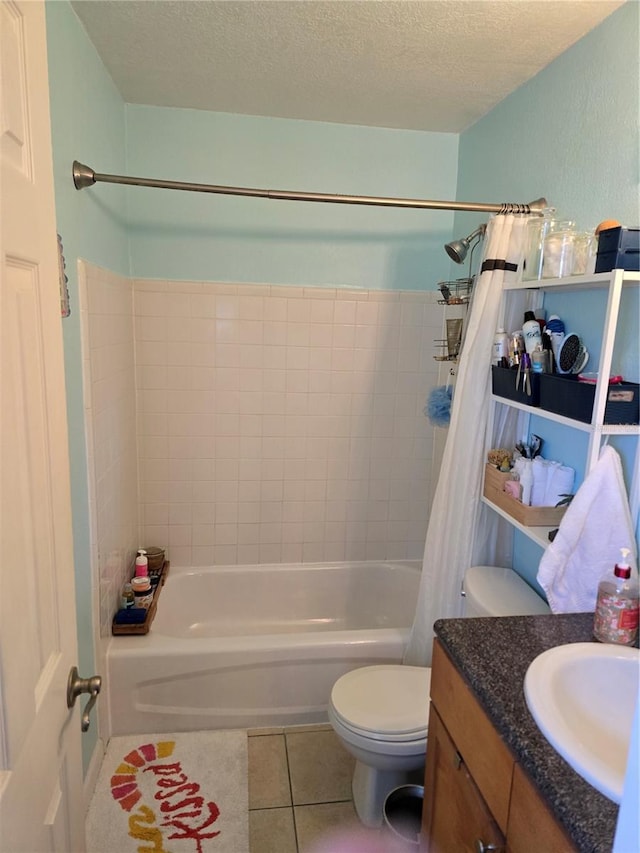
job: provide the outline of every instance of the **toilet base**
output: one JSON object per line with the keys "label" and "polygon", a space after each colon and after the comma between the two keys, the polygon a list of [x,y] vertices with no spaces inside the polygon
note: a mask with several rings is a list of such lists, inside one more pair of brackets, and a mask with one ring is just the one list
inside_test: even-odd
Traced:
{"label": "toilet base", "polygon": [[377,828],[383,824],[383,809],[386,798],[393,789],[402,785],[416,782],[422,785],[424,773],[424,769],[411,771],[403,770],[380,770],[356,760],[355,770],[352,781],[352,789],[354,808],[359,819],[366,827]]}

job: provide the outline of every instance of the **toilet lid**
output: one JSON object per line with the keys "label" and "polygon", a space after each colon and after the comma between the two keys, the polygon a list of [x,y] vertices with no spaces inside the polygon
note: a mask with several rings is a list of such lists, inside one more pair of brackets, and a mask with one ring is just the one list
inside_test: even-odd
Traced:
{"label": "toilet lid", "polygon": [[332,708],[348,727],[375,735],[405,736],[424,735],[427,729],[431,672],[430,668],[398,665],[380,665],[357,669],[344,674],[334,685],[331,695]]}

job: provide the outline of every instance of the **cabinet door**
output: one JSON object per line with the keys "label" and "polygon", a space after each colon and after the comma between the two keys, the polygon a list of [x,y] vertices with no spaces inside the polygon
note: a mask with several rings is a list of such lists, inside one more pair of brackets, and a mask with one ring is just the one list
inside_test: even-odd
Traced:
{"label": "cabinet door", "polygon": [[513,756],[503,741],[469,687],[444,650],[437,639],[434,643],[431,686],[431,699],[441,718],[445,723],[447,731],[464,759],[465,764],[481,792],[483,798],[501,831],[506,834],[514,760]]}
{"label": "cabinet door", "polygon": [[430,711],[425,779],[425,797],[422,829],[425,849],[429,853],[462,853],[466,851],[492,850],[497,852],[505,850],[505,840],[433,705]]}
{"label": "cabinet door", "polygon": [[546,853],[570,853],[577,849],[561,828],[520,766],[516,764],[514,771],[512,793],[507,834],[508,848],[509,853],[530,853],[537,850]]}

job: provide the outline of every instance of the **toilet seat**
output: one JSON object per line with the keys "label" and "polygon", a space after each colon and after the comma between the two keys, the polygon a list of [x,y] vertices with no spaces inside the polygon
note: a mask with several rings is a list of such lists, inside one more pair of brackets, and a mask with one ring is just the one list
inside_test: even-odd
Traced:
{"label": "toilet seat", "polygon": [[335,682],[331,695],[331,709],[336,719],[348,730],[357,736],[374,740],[400,743],[425,739],[427,730],[431,672],[430,668],[396,665],[377,665],[349,671]]}

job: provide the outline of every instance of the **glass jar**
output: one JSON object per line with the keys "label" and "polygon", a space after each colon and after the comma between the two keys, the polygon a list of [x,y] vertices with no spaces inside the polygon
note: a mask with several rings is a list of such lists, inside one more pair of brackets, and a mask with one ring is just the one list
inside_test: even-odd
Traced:
{"label": "glass jar", "polygon": [[547,208],[542,216],[533,216],[529,217],[525,234],[524,259],[523,272],[522,276],[523,280],[540,280],[543,276],[544,243],[548,234],[553,231],[570,230],[574,228],[575,224],[573,220],[562,220],[557,218],[555,209]]}
{"label": "glass jar", "polygon": [[574,253],[576,233],[573,229],[551,230],[544,239],[543,256],[543,278],[562,278],[572,274],[574,266]]}
{"label": "glass jar", "polygon": [[595,262],[597,251],[597,244],[594,232],[576,232],[574,239],[574,246],[572,275],[584,275],[593,273],[595,269]]}

